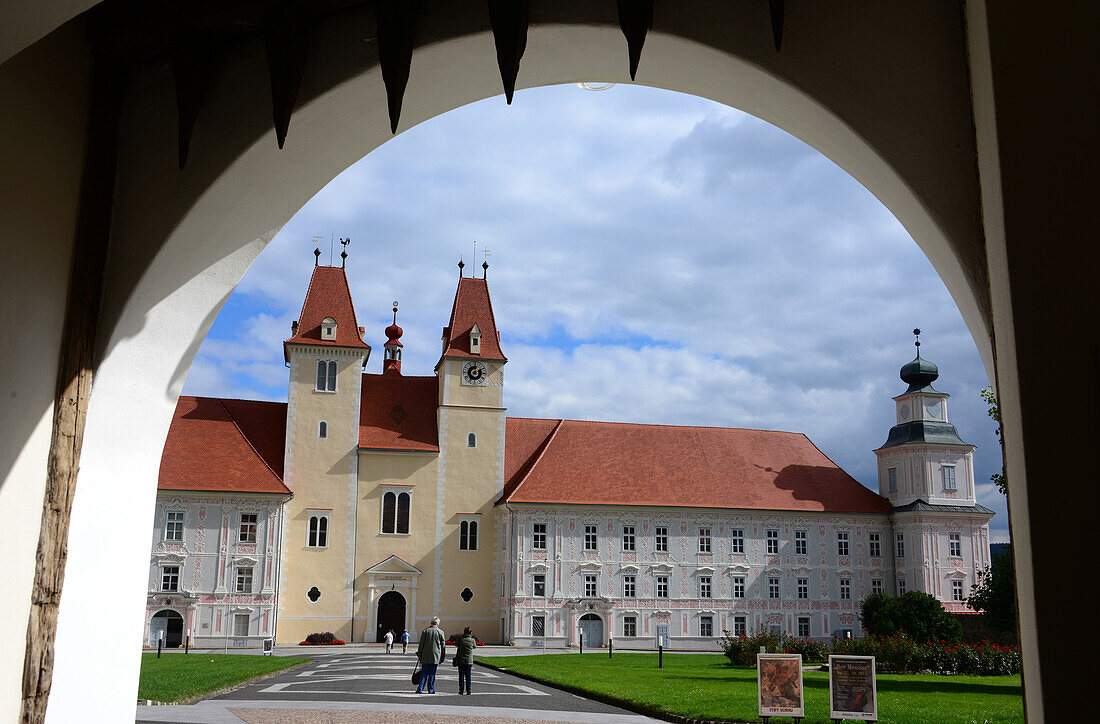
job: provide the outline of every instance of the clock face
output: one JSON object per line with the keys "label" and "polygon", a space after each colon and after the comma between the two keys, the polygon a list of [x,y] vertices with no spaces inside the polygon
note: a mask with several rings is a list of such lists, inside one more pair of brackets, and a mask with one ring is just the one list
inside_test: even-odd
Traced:
{"label": "clock face", "polygon": [[462,380],[463,384],[472,385],[484,385],[488,375],[488,370],[484,363],[477,361],[470,361],[463,366],[462,375]]}
{"label": "clock face", "polygon": [[924,405],[928,416],[932,418],[938,418],[940,414],[940,406],[938,401],[934,402],[928,402]]}

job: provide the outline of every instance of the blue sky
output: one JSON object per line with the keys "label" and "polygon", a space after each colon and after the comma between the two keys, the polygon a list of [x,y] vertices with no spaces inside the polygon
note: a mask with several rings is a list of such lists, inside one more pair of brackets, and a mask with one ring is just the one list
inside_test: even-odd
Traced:
{"label": "blue sky", "polygon": [[[483,249],[489,248],[489,282],[507,366],[506,402],[510,415],[803,431],[830,457],[866,486],[877,488],[875,456],[895,418],[892,397],[905,391],[897,371],[914,356],[912,328],[922,328],[922,355],[940,365],[939,389],[952,395],[948,412],[963,439],[979,446],[975,456],[980,502],[998,512],[991,524],[994,541],[1008,540],[1005,500],[988,481],[1000,467],[1000,451],[978,390],[989,383],[976,348],[954,303],[928,260],[893,216],[860,184],[811,147],[759,119],[702,98],[623,84],[597,93],[569,85],[518,91],[511,107],[500,96],[474,103],[409,129],[345,170],[295,214],[248,271],[220,314],[191,368],[183,394],[285,400],[287,380],[280,347],[298,313],[313,264],[313,235],[322,234],[322,263],[329,259],[329,238],[350,237],[348,272],[360,324],[379,353],[393,300],[399,300],[406,374],[431,374],[453,297],[460,255],[480,277]],[[380,371],[381,354],[373,354],[368,370]]]}

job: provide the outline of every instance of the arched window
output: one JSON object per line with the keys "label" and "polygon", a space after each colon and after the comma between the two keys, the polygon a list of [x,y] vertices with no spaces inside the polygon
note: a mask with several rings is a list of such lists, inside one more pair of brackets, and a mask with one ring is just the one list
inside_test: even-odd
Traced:
{"label": "arched window", "polygon": [[326,421],[320,421],[318,424],[318,438],[327,438],[328,426]]}
{"label": "arched window", "polygon": [[467,439],[467,446],[470,448],[475,448],[477,444],[476,433],[470,432]]}
{"label": "arched window", "polygon": [[477,550],[478,546],[478,525],[477,521],[461,521],[460,527],[459,550]]}
{"label": "arched window", "polygon": [[337,363],[333,361],[318,360],[317,365],[316,391],[329,391],[336,392],[336,387]]}
{"label": "arched window", "polygon": [[400,492],[388,491],[383,495],[382,508],[382,533],[408,534],[410,523],[410,507],[411,497],[408,492]]}
{"label": "arched window", "polygon": [[311,547],[327,547],[327,538],[328,516],[321,514],[312,514],[309,519],[307,546]]}

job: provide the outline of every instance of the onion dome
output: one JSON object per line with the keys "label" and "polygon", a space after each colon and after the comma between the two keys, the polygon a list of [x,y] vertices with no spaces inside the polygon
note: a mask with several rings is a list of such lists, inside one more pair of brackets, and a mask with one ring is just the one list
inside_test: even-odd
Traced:
{"label": "onion dome", "polygon": [[900,378],[910,386],[905,393],[910,393],[925,390],[935,391],[930,386],[938,377],[938,367],[933,363],[922,358],[919,353],[920,342],[919,338],[920,330],[915,328],[913,332],[918,338],[915,343],[917,354],[916,358],[902,367],[900,371]]}
{"label": "onion dome", "polygon": [[386,346],[403,346],[400,340],[404,330],[396,324],[396,317],[398,309],[397,302],[394,302],[393,310],[394,316],[394,322],[384,330],[387,337]]}

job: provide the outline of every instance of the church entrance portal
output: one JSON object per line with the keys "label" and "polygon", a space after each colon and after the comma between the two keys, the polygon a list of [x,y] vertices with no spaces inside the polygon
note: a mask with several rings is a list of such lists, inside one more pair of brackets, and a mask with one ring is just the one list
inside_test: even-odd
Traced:
{"label": "church entrance portal", "polygon": [[595,647],[603,645],[603,622],[601,618],[595,614],[590,614],[585,615],[580,618],[579,625],[580,633],[583,638],[583,644]]}
{"label": "church entrance portal", "polygon": [[163,631],[165,648],[177,648],[183,644],[183,618],[177,611],[165,610],[157,613],[150,619],[149,636],[149,642],[151,646],[155,646]]}
{"label": "church entrance portal", "polygon": [[377,617],[376,642],[382,642],[386,632],[392,629],[394,633],[395,639],[399,639],[405,627],[406,600],[403,596],[395,591],[389,591],[380,597],[378,602]]}

